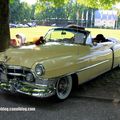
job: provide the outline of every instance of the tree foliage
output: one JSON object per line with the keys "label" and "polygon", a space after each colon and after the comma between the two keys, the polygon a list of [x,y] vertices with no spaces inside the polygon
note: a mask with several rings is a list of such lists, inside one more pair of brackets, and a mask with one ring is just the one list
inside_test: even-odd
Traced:
{"label": "tree foliage", "polygon": [[33,6],[29,6],[28,4],[24,2],[20,3],[20,0],[15,0],[14,2],[10,4],[10,22],[19,22],[28,21],[32,18],[34,17],[34,7]]}
{"label": "tree foliage", "polygon": [[63,5],[64,4],[68,3],[68,2],[72,0],[38,0],[39,4],[40,2],[45,3],[50,3],[56,7],[58,7],[59,5],[59,7]]}
{"label": "tree foliage", "polygon": [[119,0],[75,0],[80,4],[82,4],[89,7],[103,9],[111,9],[113,5],[114,5],[119,2],[120,2]]}
{"label": "tree foliage", "polygon": [[74,1],[74,3],[70,2],[67,2],[69,3],[63,5],[61,6],[63,7],[59,6],[57,8],[50,5],[46,7],[47,8],[41,11],[38,11],[36,15],[35,13],[35,18],[39,20],[52,19],[50,20],[55,19],[63,19],[70,20],[74,20],[78,19],[75,17],[77,17],[76,13],[80,14],[79,15],[79,18],[83,17],[82,16],[82,12],[85,11],[86,11],[90,8],[85,7],[75,3]]}
{"label": "tree foliage", "polygon": [[78,3],[78,4],[93,8],[104,9],[108,9],[112,8],[112,6],[119,2],[120,2],[120,0],[38,0],[39,2],[40,4],[40,2],[44,3],[48,2],[54,4],[56,6],[60,6],[64,4],[69,2],[69,1]]}
{"label": "tree foliage", "polygon": [[[36,11],[39,12],[39,10],[46,9],[44,10],[49,9],[48,6],[48,4],[54,8],[57,7],[63,6],[63,5],[68,3],[71,2],[77,2],[75,3],[83,5],[94,8],[107,9],[111,8],[112,6],[113,5],[119,2],[119,0],[38,0],[38,6],[36,6],[40,9]],[[0,47],[0,51],[4,50],[4,49],[9,46],[8,45],[10,37],[9,27],[9,3],[12,5],[14,4],[14,2],[18,1],[19,3],[19,0],[0,0],[0,9],[1,7],[0,14],[0,29],[1,27],[0,36],[1,40],[0,41],[1,42]],[[18,9],[16,10],[18,10],[16,14],[18,14],[18,16],[16,16],[20,19],[24,19],[27,15],[28,17],[28,12],[26,13],[22,7],[18,5]],[[66,12],[68,9],[69,13],[67,13],[68,17],[71,11],[70,7],[66,8]],[[28,7],[25,3],[23,8],[28,9]],[[19,18],[19,17],[22,13],[23,15],[23,17]],[[14,10],[11,10],[10,13],[14,12]],[[17,19],[13,17],[15,16],[11,16],[11,20],[12,18]],[[36,7],[32,7],[34,8]],[[14,9],[13,7],[12,9]],[[33,10],[34,13],[34,9]],[[62,12],[61,10],[60,12]]]}
{"label": "tree foliage", "polygon": [[71,0],[38,0],[36,5],[36,9],[35,13],[37,14],[38,13],[44,11],[50,7],[56,8],[61,7],[65,4],[69,2],[69,1],[73,1]]}

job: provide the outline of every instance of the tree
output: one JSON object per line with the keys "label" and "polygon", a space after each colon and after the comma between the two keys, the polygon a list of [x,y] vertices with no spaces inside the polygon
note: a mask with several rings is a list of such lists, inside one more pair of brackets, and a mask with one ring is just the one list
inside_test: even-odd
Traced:
{"label": "tree", "polygon": [[19,23],[20,22],[24,22],[24,19],[26,21],[30,21],[31,17],[33,18],[33,15],[31,15],[35,13],[34,12],[33,7],[28,5],[28,4],[24,2],[20,3],[20,0],[15,0],[14,2],[10,4],[10,20],[9,18],[10,22],[14,23],[15,22]]}
{"label": "tree", "polygon": [[[9,24],[9,1],[12,2],[14,1],[15,3],[15,0],[0,0],[0,9],[1,7],[0,14],[0,51],[4,51],[7,47],[8,49],[10,37]],[[98,8],[107,8],[107,9],[111,8],[112,5],[117,3],[118,2],[120,1],[118,0],[76,0],[76,2],[80,4],[84,4],[86,6]],[[42,7],[44,4],[45,3],[51,3],[52,5],[57,7],[69,2],[69,0],[37,0],[39,1],[40,6],[41,5],[40,3],[42,3]],[[73,0],[74,3],[75,0]]]}
{"label": "tree", "polygon": [[[0,51],[3,51],[9,47],[10,34],[9,23],[9,6],[10,2],[12,5],[14,1],[15,3],[15,0],[5,0],[0,0],[0,9],[1,7],[0,14]],[[25,12],[24,11],[24,16],[25,16],[29,15]],[[20,15],[21,14],[18,14],[18,18]],[[15,19],[13,15],[12,17]],[[17,1],[19,2],[19,0],[16,0]],[[26,6],[26,4],[23,5]],[[21,10],[22,12],[22,9]]]}
{"label": "tree", "polygon": [[8,48],[10,36],[9,25],[9,0],[0,0],[0,6],[1,10],[0,11],[0,51],[4,51],[7,47]]}
{"label": "tree", "polygon": [[[111,5],[115,5],[115,4],[120,2],[119,0],[72,0],[70,1],[76,2],[80,4],[85,6],[94,8],[98,8],[103,9],[101,8],[108,9],[109,9],[113,6]],[[69,2],[69,0],[38,0],[40,4],[40,2],[46,3],[44,2],[50,2],[54,4],[55,6],[59,6]]]}
{"label": "tree", "polygon": [[77,3],[82,4],[88,7],[96,8],[103,9],[111,9],[114,4],[115,6],[115,4],[120,2],[119,0],[76,0]]}

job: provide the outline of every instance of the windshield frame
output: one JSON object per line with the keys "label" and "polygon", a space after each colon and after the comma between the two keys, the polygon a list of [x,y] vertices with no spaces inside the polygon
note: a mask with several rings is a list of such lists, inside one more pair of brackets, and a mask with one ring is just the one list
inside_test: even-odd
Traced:
{"label": "windshield frame", "polygon": [[[48,35],[53,32],[56,31],[62,31],[60,32],[64,31],[73,33],[75,35],[76,34],[80,34],[81,33],[85,35],[85,36],[84,40],[82,44],[85,44],[86,42],[86,40],[90,33],[89,31],[77,29],[69,28],[53,28],[51,29],[45,34],[44,39],[46,42],[60,42],[56,40],[51,41],[53,40],[49,41],[51,40],[46,40],[47,36]],[[59,40],[59,39],[58,38],[58,40]],[[75,44],[75,43],[74,42],[74,44]]]}

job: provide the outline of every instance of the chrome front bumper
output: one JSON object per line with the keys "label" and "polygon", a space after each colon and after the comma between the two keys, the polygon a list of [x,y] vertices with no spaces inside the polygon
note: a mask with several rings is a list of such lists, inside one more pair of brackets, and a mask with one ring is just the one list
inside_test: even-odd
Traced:
{"label": "chrome front bumper", "polygon": [[28,82],[25,78],[26,76],[25,72],[30,73],[29,69],[23,68],[19,66],[9,66],[2,64],[0,64],[0,89],[2,90],[9,91],[13,93],[17,92],[20,93],[32,96],[44,98],[47,97],[49,97],[55,94],[55,87],[56,81],[55,79],[51,80],[48,80],[40,79],[35,76],[34,77],[35,81],[31,82]]}
{"label": "chrome front bumper", "polygon": [[[6,91],[8,91],[12,93],[18,93],[16,92],[20,93],[36,97],[44,98],[52,96],[55,94],[55,85],[53,81],[53,84],[48,84],[50,83],[46,84],[37,84],[25,82],[14,80],[10,80],[6,81],[2,80],[2,82],[0,79],[0,89]],[[49,83],[49,80],[48,81]]]}
{"label": "chrome front bumper", "polygon": [[1,82],[0,84],[0,88],[1,90],[10,91],[12,93],[16,93],[16,92],[32,96],[37,97],[39,97],[44,98],[49,97],[55,94],[55,88],[53,87],[49,87],[46,85],[42,85],[38,84],[40,85],[35,85],[25,82],[26,83],[21,82],[17,83],[13,82],[15,83],[5,82]]}

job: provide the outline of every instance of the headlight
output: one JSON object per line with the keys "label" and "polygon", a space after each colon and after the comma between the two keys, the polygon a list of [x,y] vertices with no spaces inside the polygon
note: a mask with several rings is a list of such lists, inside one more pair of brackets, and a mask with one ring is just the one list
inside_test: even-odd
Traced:
{"label": "headlight", "polygon": [[36,74],[40,76],[44,74],[45,70],[43,66],[44,65],[38,64],[37,64],[35,68],[35,70]]}

